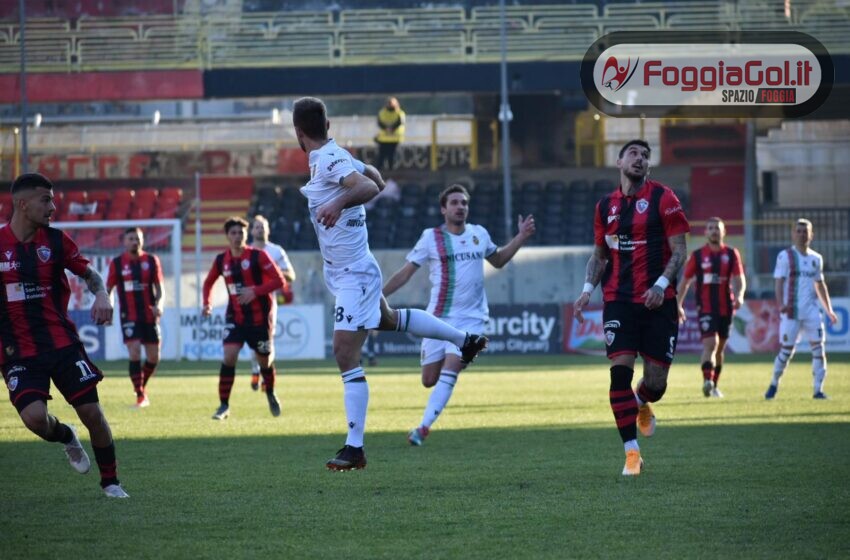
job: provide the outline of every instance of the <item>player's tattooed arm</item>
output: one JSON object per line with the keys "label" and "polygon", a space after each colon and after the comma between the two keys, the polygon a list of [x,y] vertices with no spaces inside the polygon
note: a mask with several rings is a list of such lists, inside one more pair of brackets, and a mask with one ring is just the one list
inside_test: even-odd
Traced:
{"label": "player's tattooed arm", "polygon": [[106,293],[106,289],[104,281],[100,274],[95,269],[90,266],[88,266],[82,277],[85,281],[87,286],[91,292],[91,293],[96,295],[100,292]]}
{"label": "player's tattooed arm", "polygon": [[687,247],[685,233],[668,238],[668,242],[672,253],[667,265],[662,275],[669,280],[671,284],[675,284],[679,273],[687,258]]}
{"label": "player's tattooed arm", "polygon": [[585,282],[597,286],[600,282],[609,258],[609,252],[606,245],[595,245],[594,250],[587,264]]}
{"label": "player's tattooed arm", "polygon": [[113,313],[113,308],[102,277],[94,268],[88,266],[82,277],[85,281],[89,289],[96,297],[91,309],[91,314],[92,318],[96,324],[105,324],[111,322]]}

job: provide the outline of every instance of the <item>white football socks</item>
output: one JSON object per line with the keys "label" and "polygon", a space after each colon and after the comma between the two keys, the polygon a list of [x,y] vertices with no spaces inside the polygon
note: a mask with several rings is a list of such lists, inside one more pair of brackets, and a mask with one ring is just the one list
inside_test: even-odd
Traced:
{"label": "white football socks", "polygon": [[369,390],[362,367],[357,368],[341,373],[344,385],[344,402],[348,427],[348,433],[345,444],[355,447],[363,447],[365,425],[369,396]]}
{"label": "white football socks", "polygon": [[420,337],[447,341],[452,343],[461,348],[465,341],[466,333],[455,328],[445,322],[425,311],[418,309],[397,309],[398,317],[398,331],[409,332]]}
{"label": "white football socks", "polygon": [[822,392],[825,379],[827,372],[827,361],[822,343],[812,348],[812,364],[814,393]]}
{"label": "white football socks", "polygon": [[450,399],[457,380],[458,373],[448,370],[442,370],[438,381],[433,388],[431,393],[423,415],[422,426],[430,428],[437,419],[448,403]]}

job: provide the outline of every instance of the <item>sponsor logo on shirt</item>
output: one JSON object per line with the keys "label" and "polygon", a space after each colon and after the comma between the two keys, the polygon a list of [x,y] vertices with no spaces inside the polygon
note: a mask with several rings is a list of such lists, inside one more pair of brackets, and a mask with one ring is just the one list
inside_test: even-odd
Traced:
{"label": "sponsor logo on shirt", "polygon": [[647,240],[633,240],[627,235],[619,235],[615,234],[606,236],[606,241],[609,247],[609,248],[621,251],[628,252],[634,251],[638,246],[647,244]]}
{"label": "sponsor logo on shirt", "polygon": [[480,260],[484,258],[484,252],[462,252],[460,253],[455,253],[448,255],[440,256],[441,262],[450,262],[448,261],[456,262],[471,261]]}
{"label": "sponsor logo on shirt", "polygon": [[342,158],[341,158],[334,161],[328,165],[327,170],[329,172],[337,165],[346,161],[346,159]]}
{"label": "sponsor logo on shirt", "polygon": [[6,284],[6,293],[8,302],[14,302],[38,299],[47,297],[48,293],[52,287],[45,287],[30,283],[20,282]]}
{"label": "sponsor logo on shirt", "polygon": [[7,262],[0,262],[0,272],[8,272],[14,270],[18,270],[22,264],[18,261],[9,261]]}
{"label": "sponsor logo on shirt", "polygon": [[669,216],[677,212],[683,212],[683,208],[679,204],[678,206],[666,209],[665,211],[665,215]]}
{"label": "sponsor logo on shirt", "polygon": [[346,227],[364,227],[366,224],[365,220],[360,218],[354,218],[356,219],[351,219],[347,220],[346,225]]}

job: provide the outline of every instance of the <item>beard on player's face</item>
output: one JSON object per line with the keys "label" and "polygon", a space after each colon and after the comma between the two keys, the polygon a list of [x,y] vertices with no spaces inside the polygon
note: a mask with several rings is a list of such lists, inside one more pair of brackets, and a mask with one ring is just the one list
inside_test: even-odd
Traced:
{"label": "beard on player's face", "polygon": [[648,169],[647,168],[643,168],[639,170],[633,167],[623,169],[623,173],[630,181],[634,182],[638,182],[642,180],[646,177]]}

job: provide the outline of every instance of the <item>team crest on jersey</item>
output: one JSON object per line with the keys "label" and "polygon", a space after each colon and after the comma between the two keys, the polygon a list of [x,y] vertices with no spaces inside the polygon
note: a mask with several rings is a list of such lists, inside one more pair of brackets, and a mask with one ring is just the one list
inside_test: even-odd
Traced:
{"label": "team crest on jersey", "polygon": [[615,338],[615,334],[614,332],[609,330],[610,331],[605,331],[605,335],[606,343],[609,347],[614,342]]}
{"label": "team crest on jersey", "polygon": [[725,264],[729,262],[729,257],[727,254],[723,254],[722,256],[721,254],[721,261]]}
{"label": "team crest on jersey", "polygon": [[642,214],[646,212],[647,209],[649,204],[648,203],[645,199],[641,199],[637,201],[636,206],[637,211]]}
{"label": "team crest on jersey", "polygon": [[472,239],[473,243],[476,245],[480,244],[479,243],[479,238],[478,240],[477,236],[473,236]]}
{"label": "team crest on jersey", "polygon": [[148,262],[147,261],[143,261],[141,264],[141,268],[146,271],[148,270],[150,266]]}
{"label": "team crest on jersey", "polygon": [[241,268],[244,270],[248,270],[250,266],[250,262],[247,260],[242,260],[241,263]]}
{"label": "team crest on jersey", "polygon": [[42,246],[38,247],[36,251],[39,259],[44,263],[49,261],[52,253],[50,248],[46,246],[42,245]]}

